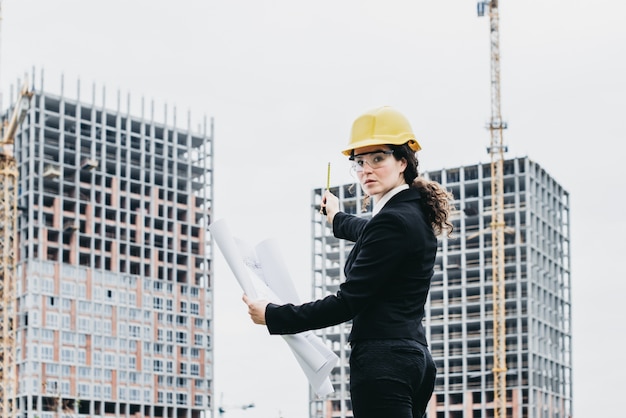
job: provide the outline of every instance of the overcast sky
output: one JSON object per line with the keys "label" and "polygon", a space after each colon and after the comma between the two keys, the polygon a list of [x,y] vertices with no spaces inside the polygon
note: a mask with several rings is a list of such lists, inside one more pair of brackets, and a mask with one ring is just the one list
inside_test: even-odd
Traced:
{"label": "overcast sky", "polygon": [[[215,121],[215,218],[227,218],[236,234],[252,243],[276,237],[284,248],[286,260],[303,300],[310,298],[311,189],[325,185],[326,164],[332,162],[332,185],[352,181],[339,150],[346,144],[352,120],[366,109],[389,104],[406,113],[423,148],[418,157],[425,170],[488,162],[490,92],[489,19],[476,17],[476,0],[332,0],[309,2],[293,0],[175,0],[3,0],[0,35],[0,82],[6,106],[11,84],[35,67],[38,78],[43,69],[47,91],[58,92],[61,75],[65,76],[65,95],[75,98],[78,78],[81,82],[81,99],[89,101],[95,83],[98,102],[115,109],[117,92],[131,96],[131,109],[136,116],[142,100],[154,101],[157,116],[167,114],[170,122],[175,107],[178,121],[186,121],[189,110],[194,127],[207,115]],[[620,0],[501,0],[502,113],[509,126],[503,137],[510,150],[506,158],[528,156],[548,171],[571,195],[574,373],[574,417],[623,417],[625,318],[623,307],[626,294],[624,186],[622,174],[626,119],[626,3]],[[227,411],[224,417],[299,418],[308,416],[308,385],[285,342],[249,322],[238,285],[215,248],[215,402],[228,406],[254,402],[255,409]]]}

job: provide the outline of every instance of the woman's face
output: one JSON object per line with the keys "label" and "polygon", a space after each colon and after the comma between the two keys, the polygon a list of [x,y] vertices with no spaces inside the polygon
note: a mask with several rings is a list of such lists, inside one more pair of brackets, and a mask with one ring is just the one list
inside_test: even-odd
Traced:
{"label": "woman's face", "polygon": [[353,162],[357,177],[364,192],[366,194],[373,198],[376,203],[382,196],[392,189],[405,183],[403,173],[406,167],[406,161],[403,159],[399,161],[394,158],[389,147],[385,145],[375,145],[355,149]]}

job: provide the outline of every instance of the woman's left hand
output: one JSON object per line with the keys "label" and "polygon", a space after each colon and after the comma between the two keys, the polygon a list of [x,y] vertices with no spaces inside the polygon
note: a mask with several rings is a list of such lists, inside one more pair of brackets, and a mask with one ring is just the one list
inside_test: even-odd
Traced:
{"label": "woman's left hand", "polygon": [[269,302],[265,300],[251,300],[248,296],[244,294],[242,299],[248,307],[248,312],[253,322],[260,325],[266,325],[265,316],[265,311],[267,306]]}

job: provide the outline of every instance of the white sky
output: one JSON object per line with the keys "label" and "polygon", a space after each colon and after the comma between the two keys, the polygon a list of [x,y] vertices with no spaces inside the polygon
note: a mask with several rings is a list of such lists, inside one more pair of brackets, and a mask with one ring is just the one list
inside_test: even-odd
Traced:
{"label": "white sky", "polygon": [[[274,236],[284,247],[287,262],[303,299],[310,296],[310,191],[325,184],[327,161],[332,163],[332,184],[349,183],[348,166],[338,151],[346,144],[352,119],[367,109],[385,104],[395,106],[409,117],[423,147],[419,158],[425,170],[487,162],[488,131],[484,127],[490,116],[489,57],[489,21],[476,16],[475,0],[332,0],[309,2],[282,0],[174,1],[152,0],[3,0],[0,36],[0,86],[8,103],[9,85],[33,68],[45,71],[46,90],[56,91],[64,73],[66,96],[75,97],[76,79],[81,79],[81,99],[90,101],[93,82],[100,102],[102,87],[107,87],[106,106],[115,107],[117,90],[130,95],[135,115],[143,97],[155,101],[157,116],[176,106],[179,121],[185,121],[190,109],[194,126],[206,115],[215,118],[215,218],[227,217],[235,233],[253,243]],[[574,341],[574,416],[623,416],[625,315],[621,307],[626,292],[624,190],[621,168],[626,124],[626,6],[622,0],[501,1],[502,113],[510,128],[504,133],[510,157],[530,156],[571,193],[571,217]],[[215,302],[215,402],[233,406],[254,401],[255,409],[227,411],[225,417],[308,417],[308,385],[286,343],[250,323],[237,285],[216,247]]]}

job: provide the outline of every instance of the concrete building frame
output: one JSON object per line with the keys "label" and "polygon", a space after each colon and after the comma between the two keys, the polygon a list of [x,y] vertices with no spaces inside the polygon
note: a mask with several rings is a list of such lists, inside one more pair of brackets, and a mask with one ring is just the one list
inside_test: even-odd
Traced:
{"label": "concrete building frame", "polygon": [[19,164],[19,256],[17,294],[16,366],[17,370],[16,416],[50,418],[59,416],[100,417],[173,417],[198,418],[212,412],[213,356],[212,249],[208,231],[213,199],[213,121],[206,118],[198,130],[192,130],[189,115],[186,128],[178,128],[176,111],[157,121],[153,102],[149,108],[142,99],[140,116],[131,115],[129,94],[127,110],[122,110],[120,93],[114,108],[106,108],[102,89],[102,104],[97,104],[95,85],[90,102],[64,96],[62,83],[60,96],[46,92],[42,84],[36,88],[28,115],[16,137],[15,153]]}
{"label": "concrete building frame", "polygon": [[[525,157],[506,160],[504,164],[505,222],[505,255],[507,386],[507,416],[515,418],[572,417],[572,350],[569,194],[537,163]],[[493,332],[491,262],[491,211],[490,164],[477,164],[424,173],[426,177],[439,182],[453,193],[455,210],[452,217],[455,230],[452,238],[441,238],[425,319],[431,351],[438,367],[436,387],[427,412],[430,418],[493,417]],[[332,231],[318,211],[323,189],[314,189],[312,195],[312,291],[315,298],[336,292],[343,279],[343,262],[352,245],[332,237]],[[349,396],[349,346],[346,342],[350,323],[318,331],[342,360],[331,375],[336,392],[325,399],[310,398],[310,418],[352,417]],[[348,184],[332,188],[344,211],[371,217],[371,208],[361,211],[362,193],[358,185]]]}

